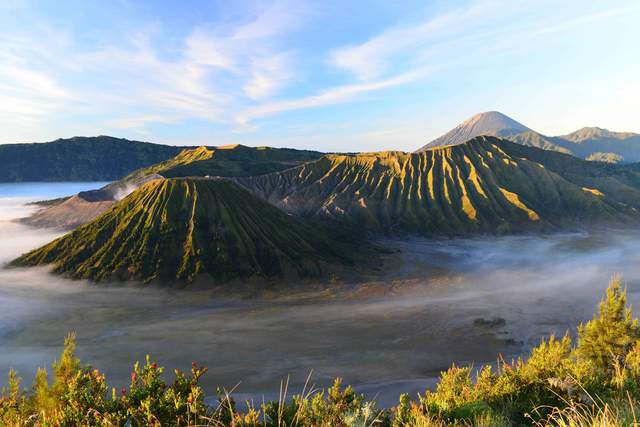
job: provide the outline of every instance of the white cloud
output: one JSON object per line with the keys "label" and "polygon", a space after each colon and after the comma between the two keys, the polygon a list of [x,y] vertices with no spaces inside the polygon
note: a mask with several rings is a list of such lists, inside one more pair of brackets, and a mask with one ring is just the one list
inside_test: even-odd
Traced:
{"label": "white cloud", "polygon": [[[300,18],[301,7],[294,3],[279,1],[262,10],[257,11],[254,17],[247,22],[228,28],[222,26],[206,25],[193,29],[184,41],[184,50],[180,59],[171,61],[161,59],[159,54],[152,46],[151,37],[137,37],[133,50],[111,48],[94,56],[91,61],[96,69],[113,64],[115,74],[128,75],[128,81],[136,81],[140,86],[135,88],[136,98],[147,106],[151,105],[150,114],[144,115],[145,120],[123,121],[129,125],[138,123],[142,126],[157,119],[165,123],[170,117],[174,122],[191,117],[216,122],[228,121],[233,110],[242,104],[242,96],[259,101],[273,95],[293,79],[292,52],[275,50],[278,37],[296,28],[303,22]],[[128,92],[122,96],[129,99],[132,93]]]}
{"label": "white cloud", "polygon": [[294,74],[292,71],[291,60],[292,54],[289,52],[284,52],[276,55],[251,59],[251,78],[246,83],[243,88],[244,93],[249,97],[256,100],[266,98],[282,87],[294,78]]}
{"label": "white cloud", "polygon": [[235,65],[233,56],[227,44],[222,40],[217,39],[211,36],[201,29],[195,29],[188,37],[186,41],[187,50],[186,57],[189,62],[195,64],[214,67],[229,70],[233,69]]}
{"label": "white cloud", "polygon": [[296,99],[267,103],[247,110],[239,114],[236,118],[237,123],[241,125],[248,123],[253,119],[267,116],[287,111],[312,108],[344,102],[352,99],[356,96],[369,92],[409,83],[427,75],[428,69],[423,69],[405,73],[385,79],[372,82],[351,84],[334,87],[323,91],[316,95]]}
{"label": "white cloud", "polygon": [[18,56],[5,44],[0,44],[0,127],[13,135],[21,135],[20,129],[32,129],[42,127],[61,111],[77,108],[80,98],[70,89],[61,84],[53,75],[28,64]]}
{"label": "white cloud", "polygon": [[414,25],[390,28],[361,43],[336,48],[329,54],[329,63],[336,67],[347,71],[363,81],[379,78],[390,72],[428,65],[436,66],[446,61],[459,63],[467,59],[476,58],[481,54],[489,55],[513,52],[522,52],[539,47],[539,42],[548,42],[550,34],[574,31],[576,27],[590,25],[601,20],[640,11],[640,4],[636,3],[594,11],[586,7],[567,16],[560,13],[556,16],[531,17],[526,22],[519,17],[534,11],[554,10],[558,8],[556,2],[548,0],[533,3],[521,0],[502,1],[498,0],[479,0],[441,15],[431,16]]}
{"label": "white cloud", "polygon": [[246,42],[257,40],[270,38],[299,29],[304,23],[308,14],[307,6],[305,2],[297,0],[277,0],[268,4],[266,8],[260,10],[255,18],[243,25],[238,26],[232,32],[232,38],[237,41]]}
{"label": "white cloud", "polygon": [[[420,16],[418,11],[401,25],[383,29],[367,40],[333,48],[327,45],[333,38],[323,36],[321,44],[311,35],[315,51],[306,52],[293,34],[297,31],[323,31],[318,25],[304,25],[311,9],[307,3],[291,0],[278,0],[274,2],[255,2],[256,10],[242,10],[244,15],[185,29],[178,35],[157,24],[139,23],[142,30],[124,39],[91,31],[93,50],[87,51],[87,44],[72,27],[47,26],[37,21],[27,30],[0,34],[0,126],[25,129],[25,136],[38,128],[42,134],[77,123],[102,133],[115,129],[140,132],[154,123],[178,124],[193,119],[209,122],[216,133],[257,130],[258,119],[292,111],[345,103],[374,92],[415,82],[429,74],[431,84],[456,85],[444,75],[453,69],[459,75],[475,67],[480,72],[515,58],[514,65],[527,63],[526,54],[551,47],[565,36],[563,32],[578,34],[588,29],[596,31],[603,20],[640,12],[640,4],[619,2],[609,7],[592,4],[579,9],[550,0],[531,2],[527,0],[470,0],[463,6],[450,6],[440,15]],[[380,142],[394,140],[396,132],[377,128],[359,135]],[[421,104],[414,100],[415,108],[428,107],[435,111],[432,100]],[[287,134],[295,124],[288,121],[280,127]],[[438,93],[459,93],[457,89],[441,88]],[[324,10],[314,5],[316,18]],[[416,113],[411,112],[408,120],[416,119]],[[441,108],[447,101],[441,100],[436,104]],[[279,126],[275,120],[268,125]]]}
{"label": "white cloud", "polygon": [[407,54],[417,55],[419,50],[427,49],[434,44],[440,43],[456,33],[468,32],[470,28],[477,25],[476,21],[489,10],[497,4],[492,0],[478,1],[470,7],[452,11],[442,15],[431,17],[416,25],[388,29],[361,44],[345,46],[334,49],[330,54],[330,63],[354,74],[359,80],[368,80],[379,77],[389,70],[394,68],[394,57]]}
{"label": "white cloud", "polygon": [[5,64],[0,67],[0,88],[4,93],[27,94],[40,98],[59,99],[68,99],[72,98],[70,91],[60,86],[56,80],[45,73],[14,64]]}
{"label": "white cloud", "polygon": [[198,119],[214,122],[231,122],[234,111],[251,100],[262,100],[274,95],[294,77],[291,52],[278,49],[280,37],[297,28],[303,23],[304,10],[301,3],[284,0],[248,12],[246,19],[236,24],[207,24],[192,29],[177,46],[165,47],[162,28],[157,25],[140,25],[146,29],[130,35],[127,43],[112,44],[108,35],[95,51],[84,51],[79,48],[75,33],[39,25],[23,35],[0,35],[0,111],[5,117],[23,115],[25,126],[34,128],[46,126],[38,118],[51,118],[57,112],[68,115],[80,107],[71,105],[73,94],[63,81],[83,96],[74,99],[91,100],[84,104],[87,114],[104,116],[104,126],[131,129],[144,127],[151,123],[174,123],[190,119]]}

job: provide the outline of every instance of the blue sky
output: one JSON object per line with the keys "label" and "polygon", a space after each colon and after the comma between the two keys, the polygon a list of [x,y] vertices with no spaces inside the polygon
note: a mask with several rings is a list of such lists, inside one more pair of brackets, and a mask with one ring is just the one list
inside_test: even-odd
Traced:
{"label": "blue sky", "polygon": [[567,133],[584,126],[599,126],[614,130],[640,132],[640,2],[576,0],[368,1],[267,1],[3,0],[0,10],[0,143],[46,141],[61,137],[102,134],[180,145],[242,143],[335,151],[414,150],[479,111],[498,110],[548,136]]}

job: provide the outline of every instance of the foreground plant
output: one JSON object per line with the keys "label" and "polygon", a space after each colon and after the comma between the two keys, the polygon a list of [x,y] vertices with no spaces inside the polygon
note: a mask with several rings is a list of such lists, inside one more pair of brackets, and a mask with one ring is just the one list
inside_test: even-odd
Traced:
{"label": "foreground plant", "polygon": [[118,390],[109,387],[103,374],[80,361],[75,355],[75,334],[67,336],[60,358],[53,363],[51,381],[47,370],[39,369],[30,390],[25,390],[17,374],[10,370],[7,385],[0,394],[0,424],[5,426],[127,426],[306,427],[378,427],[500,426],[523,425],[570,427],[576,426],[637,426],[640,406],[640,329],[637,319],[633,319],[619,278],[614,278],[599,306],[599,311],[593,319],[578,328],[577,346],[568,334],[561,338],[551,336],[531,351],[529,357],[499,362],[497,368],[485,367],[476,372],[471,368],[454,365],[442,374],[436,389],[414,397],[402,394],[396,407],[381,409],[338,379],[327,390],[318,390],[307,383],[300,394],[288,397],[288,381],[281,384],[279,399],[256,406],[247,401],[245,411],[239,411],[230,391],[218,390],[218,405],[207,406],[204,401],[206,393],[200,386],[200,380],[207,370],[193,362],[190,372],[175,371],[171,385],[164,380],[164,370],[148,357],[143,365],[135,362],[129,386]]}
{"label": "foreground plant", "polygon": [[538,426],[577,427],[604,427],[629,426],[636,427],[640,425],[636,414],[640,411],[640,403],[629,396],[627,401],[622,401],[606,403],[600,402],[589,405],[580,403],[570,402],[564,407],[558,407],[554,408],[545,420],[534,424]]}

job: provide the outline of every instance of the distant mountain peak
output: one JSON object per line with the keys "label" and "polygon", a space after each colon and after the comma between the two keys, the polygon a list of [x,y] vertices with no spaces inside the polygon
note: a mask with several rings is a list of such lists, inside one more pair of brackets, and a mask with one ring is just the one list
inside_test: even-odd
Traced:
{"label": "distant mountain peak", "polygon": [[521,131],[531,130],[530,129],[499,111],[489,111],[476,114],[461,124],[467,126],[471,125],[476,126],[480,125],[484,127],[496,128],[501,127],[499,128],[517,129]]}
{"label": "distant mountain peak", "polygon": [[589,132],[604,132],[608,133],[612,132],[608,130],[607,129],[595,126],[591,126],[593,127],[584,127],[578,130],[577,132],[582,132],[580,131]]}
{"label": "distant mountain peak", "polygon": [[561,138],[574,142],[582,142],[591,139],[622,139],[630,137],[636,135],[628,132],[616,132],[608,130],[603,128],[597,127],[584,127],[580,129],[567,135],[561,136]]}
{"label": "distant mountain peak", "polygon": [[507,136],[532,130],[502,113],[495,111],[489,111],[487,112],[479,113],[466,120],[444,135],[432,141],[417,151],[421,151],[434,147],[461,144],[477,136],[485,135],[494,136]]}

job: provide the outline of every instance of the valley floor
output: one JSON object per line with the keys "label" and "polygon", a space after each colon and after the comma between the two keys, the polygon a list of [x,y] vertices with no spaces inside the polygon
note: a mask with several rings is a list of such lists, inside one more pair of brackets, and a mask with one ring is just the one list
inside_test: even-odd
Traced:
{"label": "valley floor", "polygon": [[206,390],[221,385],[234,389],[238,397],[274,398],[280,380],[290,375],[291,390],[298,391],[311,371],[315,385],[326,386],[338,375],[383,406],[395,403],[400,392],[415,394],[434,384],[438,374],[453,362],[478,366],[495,362],[499,353],[506,358],[524,353],[550,333],[562,334],[590,317],[610,275],[622,271],[630,286],[630,299],[637,302],[636,287],[640,279],[637,248],[640,236],[566,234],[558,235],[449,240],[388,240],[383,243],[401,251],[390,255],[385,265],[361,283],[288,288],[286,292],[276,289],[249,294],[244,291],[235,296],[221,295],[213,291],[177,291],[128,287],[106,288],[50,276],[43,268],[0,271],[0,301],[14,310],[0,314],[2,354],[0,358],[0,372],[13,367],[20,372],[32,372],[50,362],[67,331],[77,331],[79,355],[107,373],[113,384],[127,384],[131,362],[151,353],[162,365],[186,368],[192,358],[209,367],[210,373],[202,380]]}
{"label": "valley floor", "polygon": [[[477,367],[494,363],[500,353],[505,359],[526,353],[552,332],[561,335],[591,317],[611,274],[621,273],[629,287],[629,301],[636,306],[640,301],[640,232],[606,230],[602,232],[444,240],[422,239],[386,240],[379,243],[398,250],[356,282],[310,284],[248,293],[245,288],[234,295],[221,295],[215,291],[182,291],[152,288],[99,286],[50,275],[44,268],[0,270],[0,373],[13,368],[29,379],[38,367],[48,366],[58,354],[62,340],[69,331],[77,331],[78,355],[107,374],[111,385],[122,386],[130,382],[131,363],[150,354],[162,365],[187,370],[192,359],[210,368],[202,381],[205,391],[220,385],[232,390],[240,402],[245,398],[277,398],[279,382],[289,376],[291,393],[299,392],[311,371],[313,383],[324,388],[337,376],[383,406],[395,405],[401,391],[413,396],[434,385],[439,374],[454,362]],[[24,204],[37,196],[17,195],[0,203],[0,264],[27,250],[51,240],[60,233],[32,228],[9,220],[27,214]],[[55,190],[45,196],[56,197]]]}

